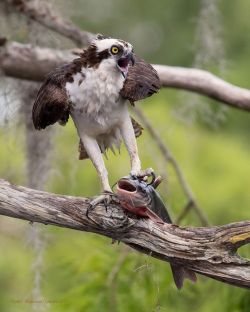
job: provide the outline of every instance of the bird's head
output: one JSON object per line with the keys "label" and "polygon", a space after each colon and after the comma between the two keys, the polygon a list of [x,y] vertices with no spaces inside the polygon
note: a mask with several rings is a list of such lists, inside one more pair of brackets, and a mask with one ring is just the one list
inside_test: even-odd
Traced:
{"label": "bird's head", "polygon": [[103,62],[108,67],[121,73],[124,78],[127,78],[128,71],[130,64],[134,65],[134,59],[133,46],[129,43],[122,40],[101,36],[103,35],[99,35],[93,41],[87,50],[88,62],[89,66],[99,66],[99,64]]}

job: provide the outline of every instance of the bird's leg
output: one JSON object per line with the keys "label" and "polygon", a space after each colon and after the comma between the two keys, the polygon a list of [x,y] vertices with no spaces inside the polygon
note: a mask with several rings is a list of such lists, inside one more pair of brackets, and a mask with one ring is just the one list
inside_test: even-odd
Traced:
{"label": "bird's leg", "polygon": [[131,176],[133,176],[141,178],[147,178],[148,176],[152,176],[153,172],[153,168],[144,169],[146,170],[141,170],[141,163],[139,157],[137,145],[133,127],[129,114],[127,114],[126,119],[125,117],[121,128],[121,133],[125,144],[127,149],[130,156],[131,166],[131,173],[130,171]]}
{"label": "bird's leg", "polygon": [[88,217],[88,215],[92,209],[93,210],[99,203],[104,203],[106,210],[111,201],[114,200],[115,194],[113,193],[109,184],[108,177],[108,173],[105,166],[101,151],[97,142],[94,138],[84,135],[82,135],[81,138],[82,142],[87,153],[89,157],[93,163],[96,169],[101,180],[103,192],[104,193],[99,196],[98,196],[93,200],[91,201],[86,213]]}

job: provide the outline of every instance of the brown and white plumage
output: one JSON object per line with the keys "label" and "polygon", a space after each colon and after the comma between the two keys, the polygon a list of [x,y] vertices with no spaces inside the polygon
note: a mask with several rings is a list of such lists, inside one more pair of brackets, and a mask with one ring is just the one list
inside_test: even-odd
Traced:
{"label": "brown and white plumage", "polygon": [[39,130],[57,122],[64,125],[71,115],[77,129],[80,140],[80,159],[90,158],[95,166],[100,177],[104,191],[111,191],[108,180],[108,175],[101,154],[114,145],[119,148],[122,138],[129,152],[131,161],[131,173],[139,174],[141,167],[135,138],[141,134],[142,128],[136,121],[130,118],[128,111],[128,101],[132,104],[136,101],[143,99],[158,91],[160,84],[158,76],[152,66],[134,54],[132,45],[122,40],[98,36],[86,50],[76,59],[70,63],[62,66],[49,74],[39,90],[33,109],[33,120],[35,128]]}

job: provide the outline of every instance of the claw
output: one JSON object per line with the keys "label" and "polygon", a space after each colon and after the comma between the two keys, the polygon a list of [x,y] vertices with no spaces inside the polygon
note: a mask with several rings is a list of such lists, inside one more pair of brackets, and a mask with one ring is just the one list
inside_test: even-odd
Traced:
{"label": "claw", "polygon": [[90,202],[90,203],[87,209],[86,214],[87,218],[89,218],[89,213],[94,210],[97,205],[101,203],[103,203],[105,207],[107,213],[108,207],[108,205],[113,201],[117,202],[116,195],[114,193],[106,191],[104,191],[104,193],[98,196]]}
{"label": "claw", "polygon": [[149,185],[153,185],[156,179],[156,176],[153,170],[151,173],[151,175],[152,179],[150,183],[147,184]]}
{"label": "claw", "polygon": [[140,174],[134,175],[136,174],[130,174],[131,178],[134,179],[139,179],[137,178],[141,179],[146,182],[148,178],[148,177],[152,177],[152,179],[150,183],[148,183],[149,185],[153,184],[156,178],[156,176],[153,169],[151,168],[146,168],[148,169],[142,170],[138,173]]}

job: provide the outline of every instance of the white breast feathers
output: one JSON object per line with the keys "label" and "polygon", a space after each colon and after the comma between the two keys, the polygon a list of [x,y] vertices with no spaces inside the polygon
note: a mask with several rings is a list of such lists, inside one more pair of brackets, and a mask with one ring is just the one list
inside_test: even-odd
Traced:
{"label": "white breast feathers", "polygon": [[96,137],[103,134],[114,132],[115,128],[118,127],[123,117],[123,114],[127,113],[127,106],[124,99],[119,94],[124,82],[124,78],[114,65],[113,60],[107,59],[101,62],[98,68],[85,68],[83,67],[81,72],[77,73],[73,76],[74,82],[66,82],[66,88],[71,104],[71,115],[76,125],[78,132],[87,134]]}

